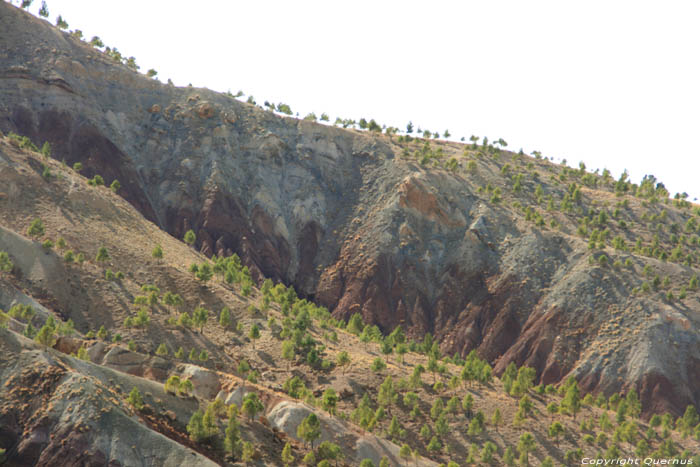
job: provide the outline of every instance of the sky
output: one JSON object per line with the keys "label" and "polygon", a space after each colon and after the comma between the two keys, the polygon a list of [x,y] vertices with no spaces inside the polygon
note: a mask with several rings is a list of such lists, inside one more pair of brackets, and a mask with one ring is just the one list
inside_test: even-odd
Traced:
{"label": "sky", "polygon": [[[302,116],[312,112],[357,119],[362,117],[404,129],[408,121],[433,132],[448,129],[455,140],[473,135],[506,139],[509,149],[538,150],[557,161],[565,158],[572,167],[583,161],[589,169],[608,168],[616,176],[626,169],[635,183],[646,174],[654,174],[672,193],[687,192],[691,199],[700,198],[700,184],[695,180],[700,166],[700,63],[698,59],[700,2],[694,1],[539,1],[508,0],[414,2],[410,1],[222,1],[46,0],[52,23],[60,13],[72,29],[79,29],[89,38],[95,35],[127,56],[134,56],[144,72],[153,67],[162,81],[172,80],[178,86],[192,85],[254,96],[257,102],[287,103]],[[36,12],[42,2],[35,0],[30,10]]]}

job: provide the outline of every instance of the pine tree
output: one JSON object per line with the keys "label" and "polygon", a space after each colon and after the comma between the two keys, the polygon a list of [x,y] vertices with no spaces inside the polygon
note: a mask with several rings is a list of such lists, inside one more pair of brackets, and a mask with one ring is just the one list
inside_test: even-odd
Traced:
{"label": "pine tree", "polygon": [[520,436],[519,441],[517,447],[518,453],[519,451],[522,460],[523,456],[525,460],[525,465],[529,465],[529,453],[535,450],[536,445],[535,440],[532,434],[527,431]]}
{"label": "pine tree", "polygon": [[412,452],[410,446],[407,444],[403,444],[400,449],[399,454],[400,458],[404,460],[407,464],[409,460],[410,460],[412,456]]}
{"label": "pine tree", "polygon": [[546,407],[547,412],[550,414],[552,421],[554,416],[559,410],[559,406],[554,402],[550,402]]}
{"label": "pine tree", "polygon": [[344,375],[345,373],[345,367],[349,365],[351,360],[349,355],[347,351],[342,351],[337,355],[336,360],[336,362],[337,366],[343,368],[342,374]]}
{"label": "pine tree", "polygon": [[196,240],[196,236],[193,230],[188,230],[184,236],[183,241],[190,246],[193,246]]}
{"label": "pine tree", "polygon": [[208,319],[208,314],[209,314],[208,310],[207,310],[202,307],[196,307],[194,311],[192,316],[193,324],[200,328],[200,334],[204,333],[203,332],[203,328],[206,324]]}
{"label": "pine tree", "polygon": [[257,414],[264,409],[263,405],[256,393],[247,393],[243,399],[242,410],[249,418],[252,421]]}
{"label": "pine tree", "polygon": [[260,330],[257,324],[253,324],[249,332],[248,336],[251,340],[253,349],[255,349],[255,341],[261,337]]}
{"label": "pine tree", "polygon": [[303,439],[305,443],[310,443],[312,451],[313,449],[313,442],[321,435],[320,422],[318,418],[314,413],[310,413],[302,422],[297,429],[297,436],[302,439]]}
{"label": "pine tree", "polygon": [[322,398],[322,405],[325,410],[331,415],[335,414],[335,410],[338,400],[338,396],[333,388],[327,388],[324,392]]}
{"label": "pine tree", "polygon": [[181,380],[180,387],[177,393],[188,396],[189,395],[193,392],[194,388],[192,381],[189,379]]}
{"label": "pine tree", "polygon": [[141,394],[137,387],[133,387],[131,391],[127,400],[128,403],[138,410],[140,410],[143,408],[144,404]]}
{"label": "pine tree", "polygon": [[220,325],[224,328],[228,328],[230,326],[231,322],[230,311],[228,307],[224,307],[221,311],[220,315],[219,320]]}
{"label": "pine tree", "polygon": [[160,244],[158,244],[153,248],[152,253],[152,257],[156,259],[162,259],[163,257],[163,250]]}
{"label": "pine tree", "polygon": [[25,328],[23,332],[23,335],[28,338],[33,339],[36,335],[37,332],[35,328],[30,321]]}
{"label": "pine tree", "polygon": [[13,263],[10,259],[8,254],[4,251],[0,251],[0,272],[7,272],[7,273],[11,272],[14,267]]}
{"label": "pine tree", "polygon": [[76,357],[81,360],[88,361],[89,361],[89,357],[87,351],[88,350],[84,347],[80,347],[78,350]]}
{"label": "pine tree", "polygon": [[235,458],[238,458],[241,454],[242,449],[239,425],[236,415],[229,417],[229,418],[225,432],[224,445],[225,451]]}
{"label": "pine tree", "polygon": [[191,439],[195,442],[200,442],[204,440],[206,436],[203,424],[203,415],[202,411],[198,409],[194,412],[189,421],[187,425],[186,429]]}
{"label": "pine tree", "polygon": [[574,380],[574,383],[570,385],[566,391],[566,394],[564,398],[561,403],[562,408],[564,408],[567,412],[571,414],[575,421],[576,413],[580,410],[581,404],[580,394],[578,385]]}
{"label": "pine tree", "polygon": [[548,433],[550,438],[554,438],[556,444],[558,448],[559,446],[559,436],[564,433],[564,429],[561,423],[557,421],[558,422],[554,422],[549,426],[548,431]]}
{"label": "pine tree", "polygon": [[101,262],[107,261],[110,257],[106,248],[107,247],[101,246],[98,250],[96,257],[96,261]]}
{"label": "pine tree", "polygon": [[295,460],[294,456],[292,452],[292,448],[289,442],[287,442],[284,447],[282,451],[281,458],[284,465],[286,467],[290,466]]}
{"label": "pine tree", "polygon": [[58,28],[63,30],[68,29],[69,26],[67,22],[63,19],[61,15],[59,15],[56,20],[56,24]]}
{"label": "pine tree", "polygon": [[379,405],[385,407],[394,403],[397,396],[394,388],[392,376],[388,375],[380,386],[378,392],[377,397],[377,401]]}
{"label": "pine tree", "polygon": [[496,432],[498,432],[498,428],[502,423],[503,419],[499,408],[496,408],[496,409],[493,414],[491,420],[491,424],[495,426]]}
{"label": "pine tree", "polygon": [[386,369],[386,365],[384,361],[380,357],[376,357],[373,361],[371,365],[371,370],[377,373],[378,373]]}
{"label": "pine tree", "polygon": [[41,219],[37,218],[32,221],[26,233],[31,237],[36,240],[37,239],[45,234],[45,228],[43,223]]}
{"label": "pine tree", "polygon": [[503,458],[503,462],[506,466],[511,467],[515,466],[515,459],[514,454],[512,449],[509,445],[504,452]]}
{"label": "pine tree", "polygon": [[47,18],[49,15],[49,11],[47,5],[45,1],[42,1],[42,3],[41,7],[39,11],[39,15],[44,18]]}
{"label": "pine tree", "polygon": [[36,342],[46,347],[52,347],[55,342],[54,328],[47,324],[45,324],[38,332],[35,338]]}
{"label": "pine tree", "polygon": [[436,436],[433,436],[427,446],[428,451],[433,452],[433,453],[438,451],[443,447]]}
{"label": "pine tree", "polygon": [[167,356],[169,352],[168,353],[168,349],[165,343],[161,343],[158,347],[156,351],[156,355],[163,356]]}
{"label": "pine tree", "polygon": [[497,447],[492,441],[488,441],[484,443],[480,456],[482,462],[486,464],[491,464],[493,461],[493,456],[497,451]]}

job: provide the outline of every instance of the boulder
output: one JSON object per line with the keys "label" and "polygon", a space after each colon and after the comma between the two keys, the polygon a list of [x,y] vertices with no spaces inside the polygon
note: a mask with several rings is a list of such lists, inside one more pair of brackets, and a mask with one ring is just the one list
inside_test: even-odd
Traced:
{"label": "boulder", "polygon": [[213,105],[209,102],[203,102],[196,107],[196,111],[198,116],[203,119],[209,119],[215,115],[215,109]]}
{"label": "boulder", "polygon": [[[389,465],[405,465],[405,461],[400,458],[399,454],[400,448],[396,444],[372,435],[358,437],[354,450],[355,454],[355,460],[358,464],[364,459],[371,459],[375,465],[379,465],[382,457],[387,457],[389,461]],[[438,466],[438,464],[431,460],[422,457],[411,464],[416,466],[427,467]]]}
{"label": "boulder", "polygon": [[236,404],[240,408],[242,405],[243,399],[245,395],[251,392],[255,392],[254,388],[243,385],[238,387],[233,391],[226,396],[224,400],[226,405]]}
{"label": "boulder", "polygon": [[294,439],[301,441],[297,436],[297,428],[306,417],[311,413],[316,413],[321,423],[321,435],[318,442],[327,441],[331,441],[340,444],[338,439],[351,436],[350,430],[340,421],[336,419],[315,411],[304,404],[290,401],[283,401],[279,403],[268,412],[267,417],[272,427],[276,428]]}
{"label": "boulder", "polygon": [[98,341],[87,349],[87,353],[90,361],[95,362],[101,362],[105,355],[107,346],[104,342]]}
{"label": "boulder", "polygon": [[214,398],[220,390],[221,384],[218,375],[213,371],[194,365],[186,364],[180,376],[181,379],[190,379],[194,387],[193,393],[196,397],[209,400]]}

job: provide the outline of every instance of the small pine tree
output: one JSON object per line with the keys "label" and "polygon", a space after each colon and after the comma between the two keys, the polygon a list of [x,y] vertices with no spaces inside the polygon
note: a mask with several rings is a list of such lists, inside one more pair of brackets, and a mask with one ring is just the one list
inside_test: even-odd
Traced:
{"label": "small pine tree", "polygon": [[156,351],[156,355],[161,356],[167,356],[169,352],[167,347],[165,343],[161,343],[158,347]]}
{"label": "small pine tree", "polygon": [[228,328],[231,324],[231,320],[230,311],[228,307],[224,307],[221,311],[220,315],[219,320],[220,325],[224,328]]}
{"label": "small pine tree", "polygon": [[260,330],[257,324],[253,324],[249,332],[248,336],[251,340],[253,349],[255,349],[255,341],[260,338],[261,334],[260,335]]}
{"label": "small pine tree", "polygon": [[245,395],[242,406],[243,411],[249,418],[252,421],[256,415],[258,413],[264,409],[263,405],[256,393],[249,393]]}
{"label": "small pine tree", "polygon": [[14,265],[6,251],[0,251],[0,272],[4,272],[8,273],[12,271],[14,267]]}
{"label": "small pine tree", "polygon": [[106,247],[102,246],[98,249],[98,251],[96,255],[96,261],[101,262],[107,261],[110,257]]}
{"label": "small pine tree", "polygon": [[491,424],[495,427],[496,431],[497,433],[498,431],[498,427],[502,424],[503,420],[501,413],[499,408],[496,408],[491,418]]}
{"label": "small pine tree", "polygon": [[237,458],[242,455],[242,450],[239,424],[236,415],[228,417],[229,418],[225,432],[224,445],[225,451],[235,458]]}
{"label": "small pine tree", "polygon": [[282,344],[282,358],[288,362],[287,367],[289,371],[289,363],[293,361],[295,357],[295,350],[293,342],[289,340],[285,340]]}
{"label": "small pine tree", "polygon": [[559,436],[564,433],[564,429],[561,423],[557,421],[558,422],[554,422],[549,426],[548,433],[550,438],[554,438],[556,444],[558,448],[559,446]]}
{"label": "small pine tree", "polygon": [[386,364],[382,358],[378,357],[376,357],[373,361],[371,365],[371,370],[375,372],[376,373],[378,373],[386,369]]}
{"label": "small pine tree", "polygon": [[487,441],[483,446],[480,455],[481,461],[486,464],[491,464],[493,461],[493,456],[497,451],[497,447],[492,441]]}
{"label": "small pine tree", "polygon": [[515,466],[515,457],[512,449],[509,445],[504,452],[503,458],[503,462],[505,466],[511,467]]}
{"label": "small pine tree", "polygon": [[[527,431],[520,436],[518,444],[517,449],[520,454],[521,464],[522,465],[529,465],[529,453],[535,450],[536,446],[535,440],[532,434]],[[524,457],[524,464],[522,462]]]}
{"label": "small pine tree", "polygon": [[305,443],[309,443],[311,446],[312,451],[313,449],[313,442],[321,436],[320,422],[318,418],[314,413],[310,413],[302,422],[297,429],[297,436],[302,439],[303,439]]}
{"label": "small pine tree", "polygon": [[78,350],[76,357],[81,360],[88,361],[89,359],[88,353],[86,348],[81,346]]}
{"label": "small pine tree", "polygon": [[45,229],[42,219],[37,218],[32,221],[26,233],[31,237],[36,240],[37,239],[45,234]]}
{"label": "small pine tree", "polygon": [[198,409],[194,412],[189,421],[187,425],[186,429],[190,437],[193,441],[198,443],[204,440],[206,437],[205,431],[203,423],[203,415],[202,411]]}
{"label": "small pine tree", "polygon": [[162,259],[163,257],[163,252],[162,248],[160,244],[158,244],[153,248],[152,253],[152,257],[156,259]]}
{"label": "small pine tree", "polygon": [[36,342],[46,347],[52,347],[55,342],[54,328],[46,323],[38,332],[35,338]]}
{"label": "small pine tree", "polygon": [[190,246],[193,246],[196,240],[196,236],[193,230],[188,230],[184,236],[183,241]]}
{"label": "small pine tree", "polygon": [[345,367],[349,365],[351,361],[350,357],[347,351],[342,351],[337,355],[336,360],[336,362],[337,366],[343,368],[342,374],[344,375],[345,373]]}
{"label": "small pine tree", "polygon": [[442,447],[442,446],[440,442],[436,436],[433,436],[427,446],[428,451],[435,453],[435,452],[439,451]]}
{"label": "small pine tree", "polygon": [[579,389],[578,384],[574,381],[566,390],[565,396],[561,403],[561,407],[571,414],[575,421],[576,413],[580,410],[581,406],[581,401]]}
{"label": "small pine tree", "polygon": [[287,467],[294,463],[295,459],[294,454],[293,456],[291,444],[287,442],[282,450],[281,459],[285,467]]}
{"label": "small pine tree", "polygon": [[183,380],[182,380],[180,384],[180,388],[178,389],[178,393],[184,395],[189,395],[193,392],[194,388],[194,386],[191,380],[187,379]]}
{"label": "small pine tree", "polygon": [[56,20],[56,25],[58,28],[63,30],[68,29],[69,26],[67,22],[63,19],[61,15],[59,15]]}
{"label": "small pine tree", "polygon": [[399,454],[400,458],[404,460],[406,463],[411,459],[412,455],[412,451],[409,445],[405,444],[403,444],[400,449]]}
{"label": "small pine tree", "polygon": [[143,408],[144,404],[141,394],[137,387],[133,387],[131,391],[127,400],[128,403],[138,410],[140,410]]}

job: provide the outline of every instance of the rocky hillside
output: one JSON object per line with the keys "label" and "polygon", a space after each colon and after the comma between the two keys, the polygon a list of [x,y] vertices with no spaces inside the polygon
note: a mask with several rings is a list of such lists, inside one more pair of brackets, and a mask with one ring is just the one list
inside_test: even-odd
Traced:
{"label": "rocky hillside", "polygon": [[584,394],[573,377],[559,386],[536,384],[533,367],[510,365],[496,378],[490,365],[473,352],[467,358],[444,356],[434,340],[412,341],[399,326],[387,336],[355,314],[348,323],[333,318],[327,310],[297,296],[293,288],[267,280],[258,288],[236,255],[209,259],[148,221],[120,196],[121,188],[110,188],[41,153],[28,138],[12,134],[0,137],[0,301],[0,464],[12,466],[109,466],[308,465],[419,465],[508,465],[543,464],[579,465],[584,457],[652,456],[656,458],[700,461],[700,419],[691,406],[678,419],[669,413],[643,421],[638,393]]}
{"label": "rocky hillside", "polygon": [[[639,392],[645,414],[668,411],[679,416],[689,403],[700,405],[700,305],[697,284],[699,210],[681,197],[673,201],[653,177],[639,184],[604,173],[591,173],[510,151],[485,141],[470,145],[347,129],[285,117],[206,89],[178,88],[149,79],[69,34],[2,2],[0,13],[0,130],[28,136],[37,146],[49,141],[54,159],[83,165],[82,174],[121,182],[120,195],[162,230],[179,239],[191,228],[196,234],[196,249],[207,256],[239,256],[259,285],[265,277],[293,286],[300,296],[329,309],[335,318],[347,319],[356,313],[388,333],[399,323],[414,339],[432,333],[444,353],[465,355],[473,348],[501,374],[509,363],[535,368],[538,383],[557,383],[573,375],[585,391],[607,395],[634,389]],[[5,196],[23,197],[9,186]]]}

